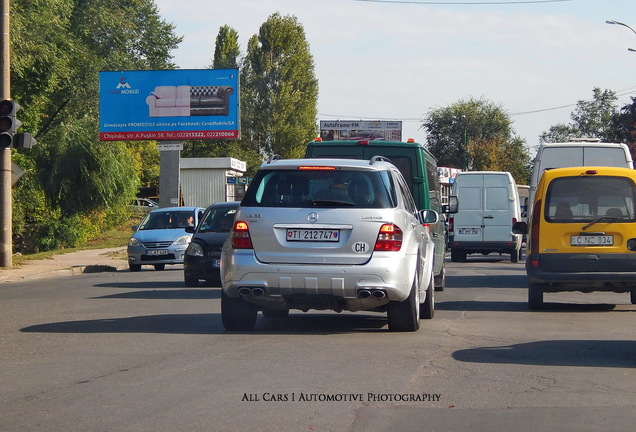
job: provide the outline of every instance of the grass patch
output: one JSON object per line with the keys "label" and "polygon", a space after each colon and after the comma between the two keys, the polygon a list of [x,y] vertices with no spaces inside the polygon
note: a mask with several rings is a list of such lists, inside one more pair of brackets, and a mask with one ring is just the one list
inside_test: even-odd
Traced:
{"label": "grass patch", "polygon": [[22,262],[30,260],[36,260],[47,259],[54,255],[80,251],[85,250],[109,248],[126,247],[129,240],[133,233],[131,227],[135,224],[139,223],[140,220],[133,220],[120,227],[104,232],[97,238],[90,241],[86,244],[82,246],[71,248],[60,249],[24,255],[13,255],[13,265],[18,265]]}

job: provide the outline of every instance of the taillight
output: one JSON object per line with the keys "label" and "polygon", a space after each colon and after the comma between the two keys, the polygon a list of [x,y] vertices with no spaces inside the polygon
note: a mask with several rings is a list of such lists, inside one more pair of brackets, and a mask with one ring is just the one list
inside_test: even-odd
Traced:
{"label": "taillight", "polygon": [[454,233],[454,217],[450,216],[448,222],[448,229],[450,233]]}
{"label": "taillight", "polygon": [[401,248],[403,237],[403,233],[401,229],[397,226],[393,224],[385,224],[381,226],[374,248],[374,251],[399,251]]}
{"label": "taillight", "polygon": [[540,212],[541,204],[542,200],[537,200],[534,205],[531,218],[530,236],[529,240],[531,253],[539,253],[539,235],[540,221],[543,216]]}
{"label": "taillight", "polygon": [[253,247],[249,233],[249,229],[247,223],[243,221],[235,221],[234,228],[232,234],[232,247],[235,249],[252,249]]}

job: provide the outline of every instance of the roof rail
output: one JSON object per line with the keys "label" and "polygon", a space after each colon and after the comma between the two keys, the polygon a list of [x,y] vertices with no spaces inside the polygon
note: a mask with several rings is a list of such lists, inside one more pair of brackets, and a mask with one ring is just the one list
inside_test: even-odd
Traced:
{"label": "roof rail", "polygon": [[569,137],[569,142],[599,142],[601,141],[600,138],[584,137]]}
{"label": "roof rail", "polygon": [[384,156],[378,155],[374,156],[370,159],[370,165],[372,165],[380,161],[387,162],[391,163],[390,159]]}
{"label": "roof rail", "polygon": [[269,164],[277,160],[283,159],[281,158],[283,157],[277,154],[274,154],[268,159],[267,164]]}

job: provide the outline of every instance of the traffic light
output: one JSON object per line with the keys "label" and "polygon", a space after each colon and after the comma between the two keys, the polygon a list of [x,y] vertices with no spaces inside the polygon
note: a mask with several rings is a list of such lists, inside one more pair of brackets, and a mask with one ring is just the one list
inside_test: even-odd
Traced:
{"label": "traffic light", "polygon": [[2,100],[0,103],[0,148],[8,148],[12,146],[17,128],[21,126],[21,121],[16,118],[16,113],[20,110],[20,106],[17,102],[10,100]]}

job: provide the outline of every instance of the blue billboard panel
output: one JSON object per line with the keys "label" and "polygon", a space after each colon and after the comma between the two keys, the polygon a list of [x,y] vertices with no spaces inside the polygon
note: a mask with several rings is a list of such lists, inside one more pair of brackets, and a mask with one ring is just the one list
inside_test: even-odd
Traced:
{"label": "blue billboard panel", "polygon": [[122,71],[100,71],[100,140],[108,141],[119,140],[174,140],[197,139],[231,139],[240,138],[238,69],[203,69],[199,70]]}

